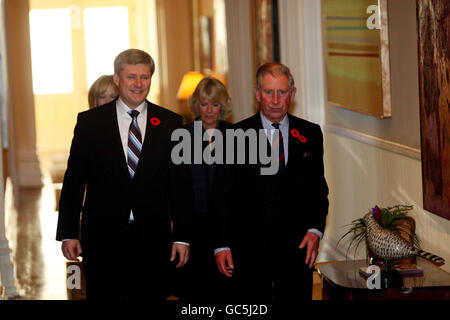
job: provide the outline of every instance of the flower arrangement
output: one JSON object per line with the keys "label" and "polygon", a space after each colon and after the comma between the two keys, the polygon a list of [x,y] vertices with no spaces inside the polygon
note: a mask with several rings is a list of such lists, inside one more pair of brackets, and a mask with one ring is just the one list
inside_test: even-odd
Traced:
{"label": "flower arrangement", "polygon": [[[406,214],[414,207],[409,205],[396,205],[391,207],[381,208],[377,206],[377,205],[368,212],[372,212],[375,218],[383,228],[390,230],[397,233],[408,241],[411,241],[414,246],[418,248],[420,247],[420,242],[415,232],[415,224],[413,219]],[[354,246],[355,254],[360,244],[364,241],[366,236],[365,229],[366,229],[362,218],[353,221],[344,227],[351,227],[338,241],[337,246],[339,245],[340,241],[350,235],[351,240],[348,246],[346,254],[347,255],[350,249]],[[371,253],[367,249],[367,256]]]}

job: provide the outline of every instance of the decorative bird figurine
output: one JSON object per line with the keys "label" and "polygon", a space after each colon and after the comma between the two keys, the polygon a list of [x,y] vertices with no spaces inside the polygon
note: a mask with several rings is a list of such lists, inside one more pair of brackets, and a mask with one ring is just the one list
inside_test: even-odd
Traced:
{"label": "decorative bird figurine", "polygon": [[362,219],[365,226],[365,230],[366,242],[373,254],[382,259],[387,260],[401,259],[416,255],[431,261],[436,264],[441,265],[445,263],[445,259],[414,247],[407,241],[399,235],[392,231],[382,227],[375,217],[373,212],[368,212]]}

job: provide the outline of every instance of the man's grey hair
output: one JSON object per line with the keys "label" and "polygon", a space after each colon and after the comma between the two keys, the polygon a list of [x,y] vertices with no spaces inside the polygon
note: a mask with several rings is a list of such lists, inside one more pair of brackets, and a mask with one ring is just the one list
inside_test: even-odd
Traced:
{"label": "man's grey hair", "polygon": [[275,77],[281,74],[283,74],[287,76],[289,81],[289,90],[291,93],[295,85],[294,79],[288,67],[280,63],[274,62],[269,62],[260,66],[257,71],[256,76],[256,81],[257,89],[259,90],[261,89],[262,79],[266,74],[270,74]]}
{"label": "man's grey hair", "polygon": [[155,70],[155,65],[154,61],[150,55],[144,51],[137,49],[129,49],[122,52],[115,58],[114,63],[114,71],[118,76],[126,64],[136,65],[139,64],[146,64],[150,65],[151,76]]}

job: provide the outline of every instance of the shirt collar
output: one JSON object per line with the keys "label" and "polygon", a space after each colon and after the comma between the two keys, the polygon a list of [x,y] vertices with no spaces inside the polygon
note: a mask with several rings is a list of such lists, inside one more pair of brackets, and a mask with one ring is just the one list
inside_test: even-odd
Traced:
{"label": "shirt collar", "polygon": [[[260,113],[260,114],[264,130],[265,129],[273,129],[272,122],[266,118],[262,112],[261,110]],[[289,121],[287,113],[284,118],[279,122],[280,124],[280,129],[283,128],[287,128],[289,125]]]}
{"label": "shirt collar", "polygon": [[[120,96],[117,100],[116,104],[120,113],[124,115],[126,114],[130,115],[127,113],[132,109],[127,106],[121,99]],[[147,110],[147,104],[145,100],[138,106],[133,110],[139,111],[140,114],[142,114],[146,112]]]}

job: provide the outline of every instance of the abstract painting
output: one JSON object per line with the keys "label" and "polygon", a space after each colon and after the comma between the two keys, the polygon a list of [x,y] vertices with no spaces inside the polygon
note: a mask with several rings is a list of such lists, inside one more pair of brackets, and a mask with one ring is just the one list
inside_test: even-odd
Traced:
{"label": "abstract painting", "polygon": [[387,13],[387,0],[324,0],[323,4],[324,16],[324,27],[326,32],[325,43],[325,49],[327,60],[327,75],[328,101],[335,105],[381,118],[391,117],[390,79]]}
{"label": "abstract painting", "polygon": [[450,32],[450,2],[438,0],[417,0],[419,63],[419,85],[421,128],[422,168],[423,190],[424,209],[450,220],[450,93],[450,84],[449,80],[450,66],[450,50],[449,46]]}

